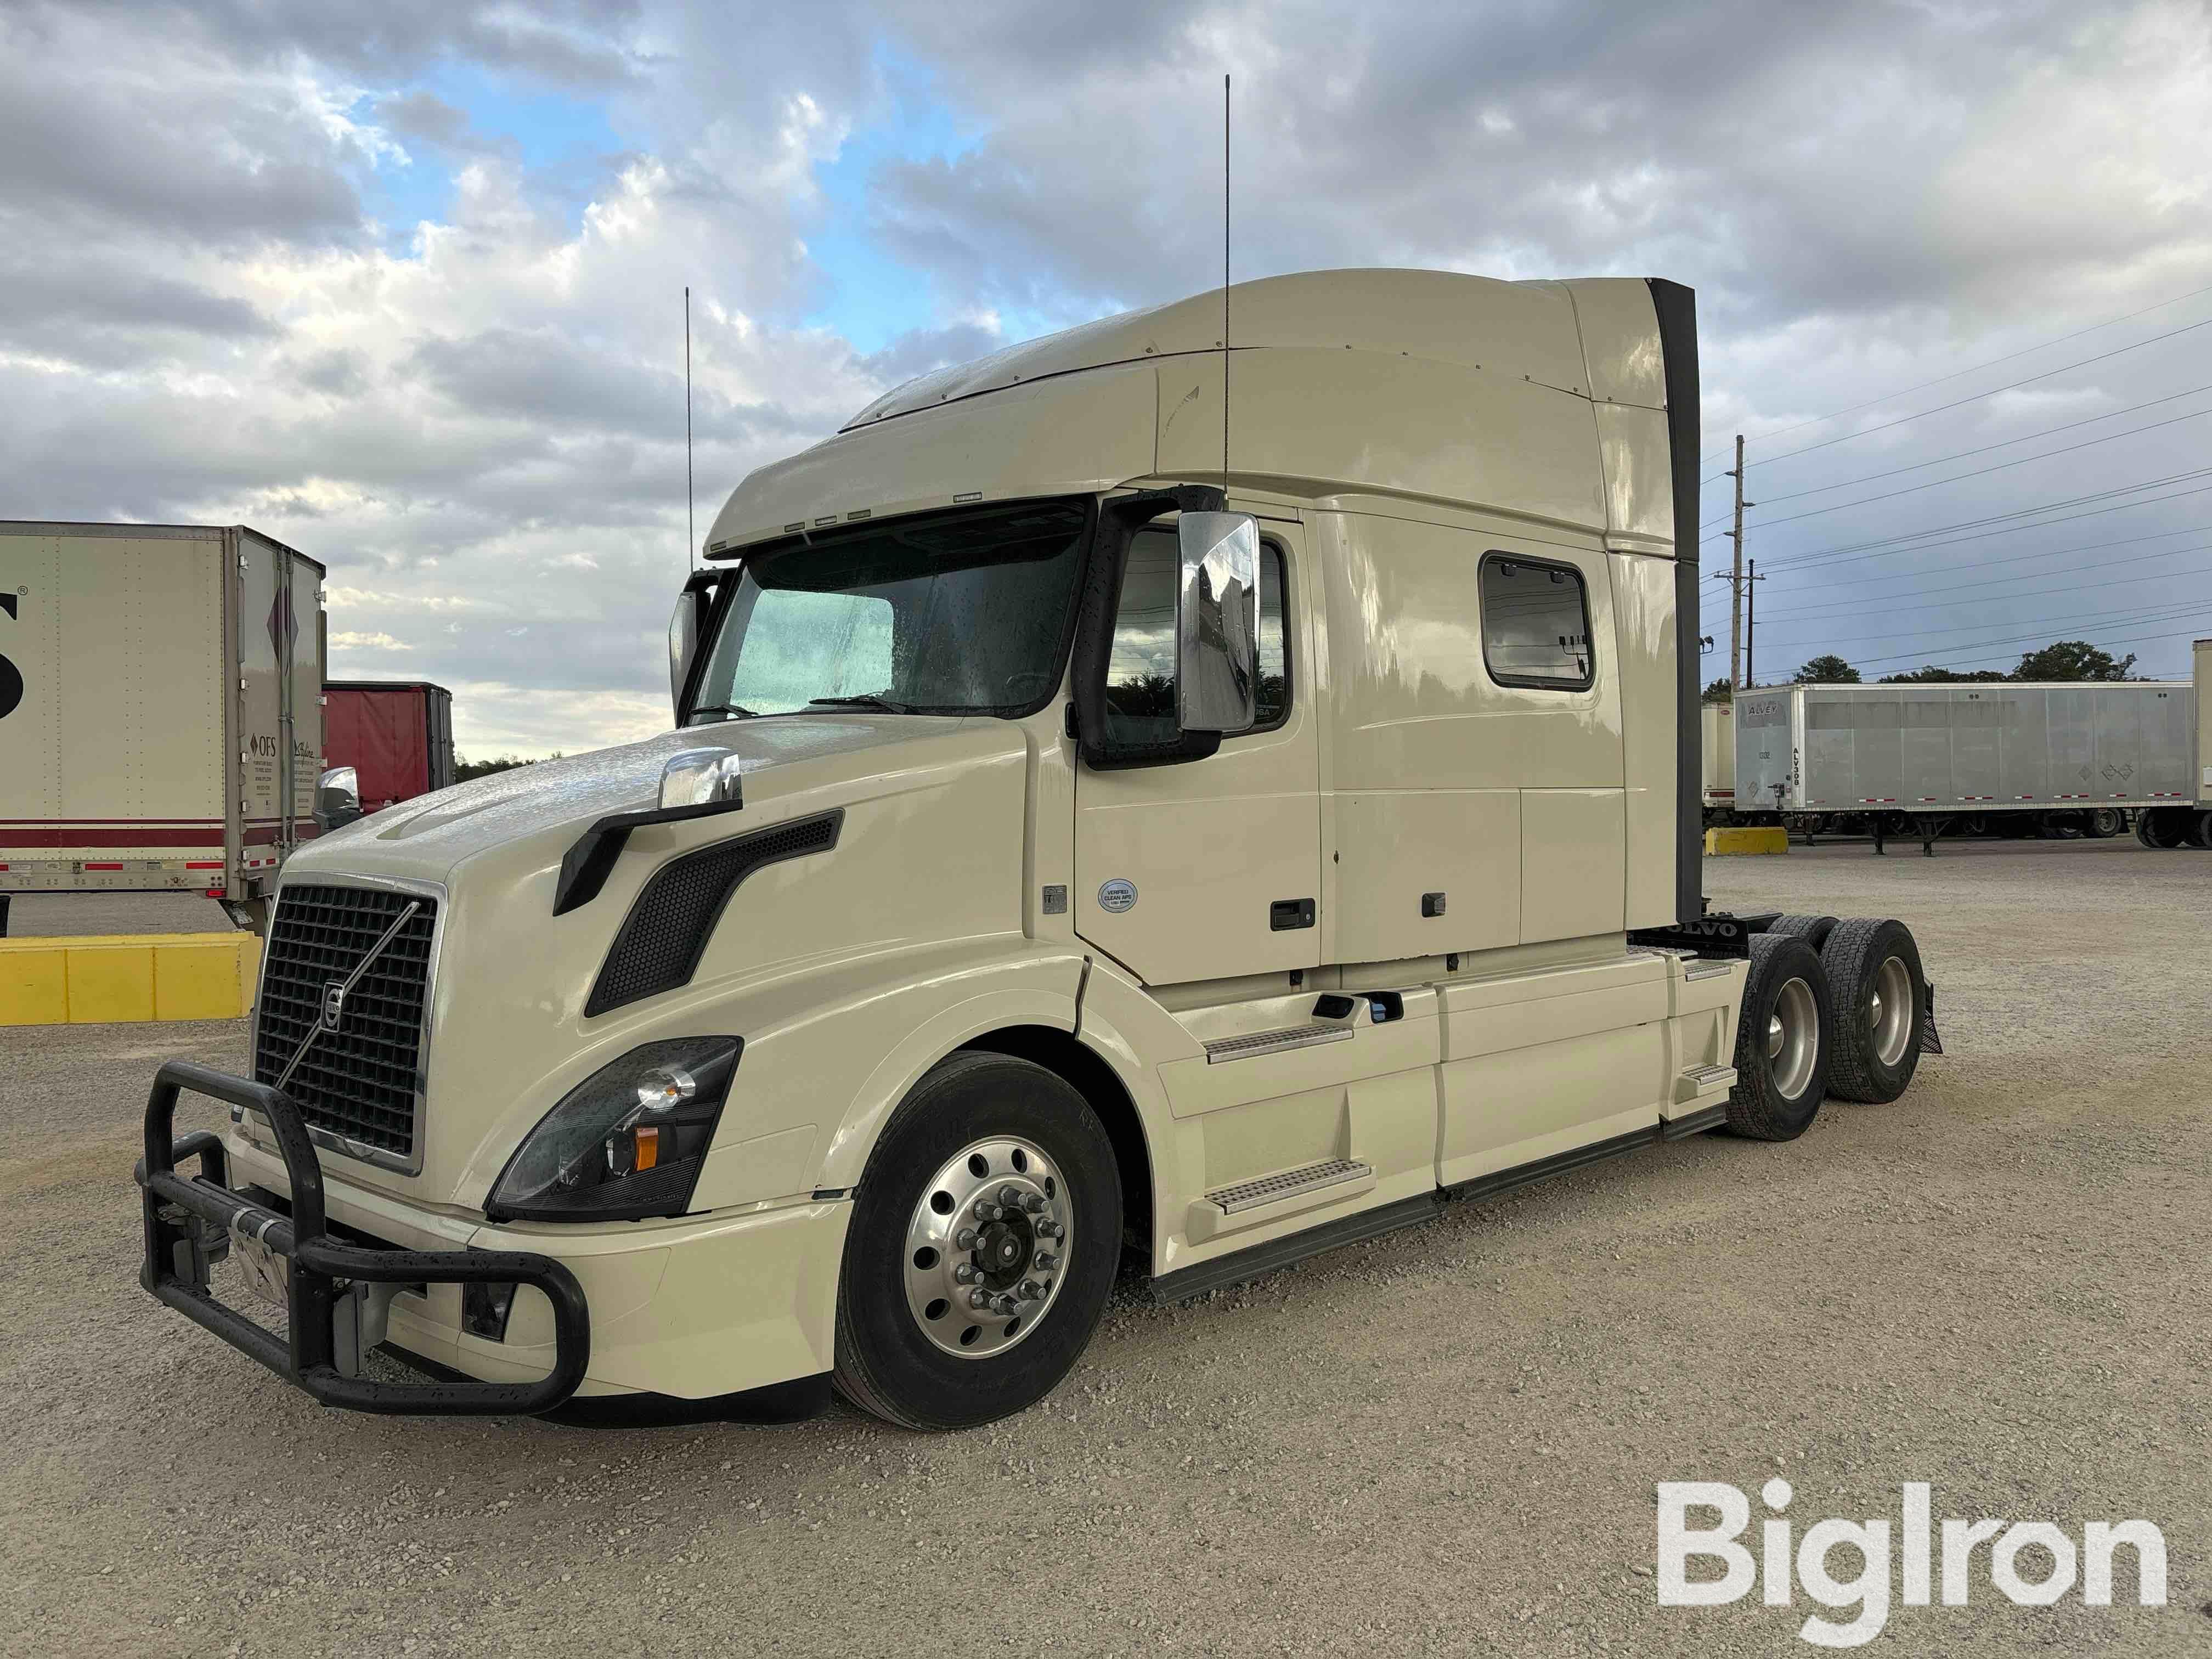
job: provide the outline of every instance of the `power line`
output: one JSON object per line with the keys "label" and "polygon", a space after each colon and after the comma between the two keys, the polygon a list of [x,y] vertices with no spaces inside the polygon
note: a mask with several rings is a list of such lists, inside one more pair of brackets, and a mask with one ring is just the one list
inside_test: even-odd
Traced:
{"label": "power line", "polygon": [[[1894,602],[1897,599],[1918,597],[1919,592],[1935,593],[1953,592],[1970,588],[2000,585],[2031,579],[2015,576],[1989,579],[1869,600],[1870,604],[1893,615],[1953,608],[1958,601],[1899,606]],[[1867,614],[1860,610],[1819,605],[1771,612],[1770,621],[1811,616],[1846,618]],[[2076,581],[2050,588],[2026,589],[1983,601],[2001,603],[2013,599],[2088,591],[2090,585]],[[2177,574],[2169,572],[2120,579],[2100,578],[2094,586],[2101,588],[2145,581],[2174,581]],[[2209,550],[2204,544],[2111,562],[2114,564],[2126,564]],[[2043,575],[2063,574],[2066,573],[2052,572]]]}
{"label": "power line", "polygon": [[[1957,570],[1981,568],[2058,556],[2071,553],[2094,551],[2174,536],[2212,532],[2212,525],[2183,527],[2110,541],[1960,563],[1935,574],[1948,574]],[[1820,592],[1842,588],[1863,589],[1864,581],[1851,580],[1809,585],[1803,592]],[[1876,581],[1916,581],[1917,574],[1897,577],[1879,576],[1870,580]],[[2033,579],[2030,577],[1995,579],[2001,580]],[[2165,552],[2142,556],[2146,557],[2166,556]],[[2199,550],[2193,549],[2167,550],[2175,552]],[[1918,590],[1908,588],[1898,598]],[[2135,560],[2123,560],[2112,562],[2131,562]]]}
{"label": "power line", "polygon": [[2071,445],[1887,492],[1760,522],[1759,529],[1881,501],[2024,465],[2212,414],[2212,410],[2205,409]]}
{"label": "power line", "polygon": [[[2005,362],[2019,358],[2195,297],[2212,290],[2211,284],[2129,313],[2065,334],[2034,345],[1819,416],[1778,427],[1751,436],[1746,441],[1754,443],[1835,419]],[[1725,447],[1705,453],[1701,459],[1727,453]]]}
{"label": "power line", "polygon": [[[2115,645],[2193,637],[2205,624],[2201,623],[2183,629],[2168,632],[2104,638],[2099,649]],[[2017,644],[2046,637],[2045,634],[2026,634],[2002,639],[1977,642],[1958,647],[1960,653],[1980,652],[1983,647]],[[1921,653],[1905,653],[1894,657],[1864,659],[1852,664],[1856,667],[1873,666],[1924,655]],[[1942,660],[1923,664],[1929,666],[1957,666],[1960,661],[1958,654]],[[2212,622],[2212,612],[2207,612],[2207,622]]]}
{"label": "power line", "polygon": [[2168,614],[2187,614],[2212,604],[2212,599],[2196,598],[2186,600],[2166,600],[2146,605],[2140,603],[2098,612],[2071,611],[2058,617],[2028,618],[1984,619],[1948,627],[1924,629],[1908,634],[1823,635],[1792,636],[1798,644],[1820,638],[1846,641],[1866,639],[1919,640],[1976,631],[1994,625],[2038,629],[2100,621],[2114,626],[2168,619]]}
{"label": "power line", "polygon": [[[1765,497],[1762,504],[1767,506],[1894,476],[2066,431],[2212,390],[2212,384],[2209,384],[2048,428],[1923,461],[1825,485]],[[1724,515],[1699,526],[1703,529],[1724,521]]]}
{"label": "power line", "polygon": [[2153,337],[1949,403],[1771,457],[1749,463],[1753,465],[1769,465],[1888,429],[1929,416],[1954,409],[2103,361],[2184,334],[2212,325],[2212,319],[2207,319]]}
{"label": "power line", "polygon": [[[1955,530],[1968,529],[2108,498],[2211,474],[2212,467],[2197,469],[2100,492],[1909,533],[1820,550],[1780,562],[1794,568],[1815,562],[1825,563],[1870,550],[1889,548],[1894,544],[1920,541]],[[2042,521],[2048,525],[2204,492],[2201,489],[2126,502]],[[2043,527],[2039,525],[2013,525],[2009,529],[1985,532],[1984,536],[2009,533],[2009,530]],[[1947,545],[1984,537],[1972,536],[1929,545]],[[1897,551],[1925,550],[1921,549],[1897,548]]]}

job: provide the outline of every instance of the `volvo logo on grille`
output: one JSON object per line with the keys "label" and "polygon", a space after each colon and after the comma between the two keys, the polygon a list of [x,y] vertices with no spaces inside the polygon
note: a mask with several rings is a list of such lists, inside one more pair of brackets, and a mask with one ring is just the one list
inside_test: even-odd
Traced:
{"label": "volvo logo on grille", "polygon": [[335,1031],[340,1024],[347,992],[345,981],[331,981],[325,983],[322,994],[319,1029],[326,1031]]}

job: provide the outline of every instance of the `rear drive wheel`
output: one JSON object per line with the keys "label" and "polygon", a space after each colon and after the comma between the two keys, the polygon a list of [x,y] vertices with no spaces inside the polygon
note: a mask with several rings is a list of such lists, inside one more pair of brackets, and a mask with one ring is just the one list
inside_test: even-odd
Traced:
{"label": "rear drive wheel", "polygon": [[1055,1074],[1026,1060],[970,1051],[947,1058],[923,1078],[888,1121],[864,1172],[845,1243],[837,1304],[835,1384],[856,1405],[892,1423],[925,1431],[969,1428],[1024,1409],[1048,1394],[1075,1364],[1102,1316],[1119,1260],[1122,1200],[1115,1157],[1105,1131],[1081,1095]]}
{"label": "rear drive wheel", "polygon": [[2118,809],[2094,809],[2087,814],[2087,833],[2091,838],[2107,839],[2118,836],[2124,827],[2124,816]]}
{"label": "rear drive wheel", "polygon": [[1765,931],[1770,933],[1790,934],[1803,937],[1817,951],[1824,945],[1829,934],[1838,925],[1838,919],[1833,916],[1790,914],[1781,916]]}
{"label": "rear drive wheel", "polygon": [[1925,979],[1915,940],[1904,923],[1893,920],[1853,919],[1840,923],[1822,946],[1822,961],[1829,978],[1835,1017],[1830,1050],[1829,1087],[1837,1097],[1857,1102],[1886,1103],[1898,1098],[1910,1084],[1916,1071],[1925,1013]]}
{"label": "rear drive wheel", "polygon": [[1742,1136],[1765,1140],[1788,1140],[1801,1135],[1814,1120],[1826,1095],[1828,1058],[1827,1030],[1832,1024],[1828,980],[1819,954],[1798,934],[1768,933],[1753,936],[1735,1060],[1739,1079],[1728,1101],[1728,1128]]}

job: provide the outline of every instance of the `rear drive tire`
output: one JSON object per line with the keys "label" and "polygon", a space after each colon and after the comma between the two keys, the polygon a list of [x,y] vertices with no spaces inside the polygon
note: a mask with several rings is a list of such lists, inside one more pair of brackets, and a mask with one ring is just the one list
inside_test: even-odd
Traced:
{"label": "rear drive tire", "polygon": [[1838,1098],[1864,1103],[1887,1103],[1904,1093],[1916,1073],[1925,1015],[1925,979],[1916,942],[1905,925],[1894,920],[1853,919],[1842,922],[1830,935],[1821,951],[1835,1013],[1829,1050],[1828,1089]]}
{"label": "rear drive tire", "polygon": [[1727,1127],[1747,1138],[1778,1141],[1796,1139],[1813,1123],[1826,1092],[1829,1028],[1833,1024],[1828,980],[1818,952],[1800,935],[1768,932],[1751,939],[1751,964],[1744,996],[1735,1060],[1739,1079],[1727,1103]]}
{"label": "rear drive tire", "polygon": [[2087,814],[2087,836],[2095,839],[2111,839],[2121,834],[2124,826],[2124,816],[2118,809],[2097,809]]}
{"label": "rear drive tire", "polygon": [[[1105,1130],[1081,1095],[1057,1075],[1024,1059],[963,1051],[926,1073],[888,1121],[865,1170],[847,1233],[837,1299],[834,1383],[856,1406],[896,1425],[930,1431],[971,1428],[1027,1408],[1057,1386],[1087,1345],[1103,1314],[1119,1263],[1123,1201],[1115,1157]],[[969,1300],[978,1291],[998,1304],[976,1309]]]}
{"label": "rear drive tire", "polygon": [[2185,841],[2187,844],[2197,848],[2212,849],[2212,810],[2200,810],[2195,813]]}
{"label": "rear drive tire", "polygon": [[1838,919],[1832,916],[1791,914],[1780,916],[1766,931],[1770,933],[1790,934],[1803,937],[1816,951],[1821,948],[1830,933],[1838,925]]}

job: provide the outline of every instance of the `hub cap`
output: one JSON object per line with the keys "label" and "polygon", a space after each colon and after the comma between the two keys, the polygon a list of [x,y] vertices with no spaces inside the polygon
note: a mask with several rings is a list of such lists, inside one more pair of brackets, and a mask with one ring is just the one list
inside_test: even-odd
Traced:
{"label": "hub cap", "polygon": [[1911,1038],[1912,1025],[1911,973],[1900,958],[1892,956],[1884,961],[1876,974],[1868,1010],[1868,1019],[1871,1045],[1884,1066],[1895,1066],[1902,1059]]}
{"label": "hub cap", "polygon": [[1001,1137],[975,1142],[947,1161],[922,1191],[907,1231],[904,1280],[908,1308],[925,1336],[942,1352],[961,1358],[985,1358],[1021,1340],[1047,1316],[1056,1300],[1073,1237],[1072,1207],[1063,1176],[1042,1149],[1020,1138]]}
{"label": "hub cap", "polygon": [[1817,1057],[1819,1039],[1817,1004],[1808,981],[1794,977],[1784,983],[1777,995],[1766,1032],[1766,1050],[1771,1079],[1778,1094],[1791,1101],[1802,1096],[1808,1086]]}

